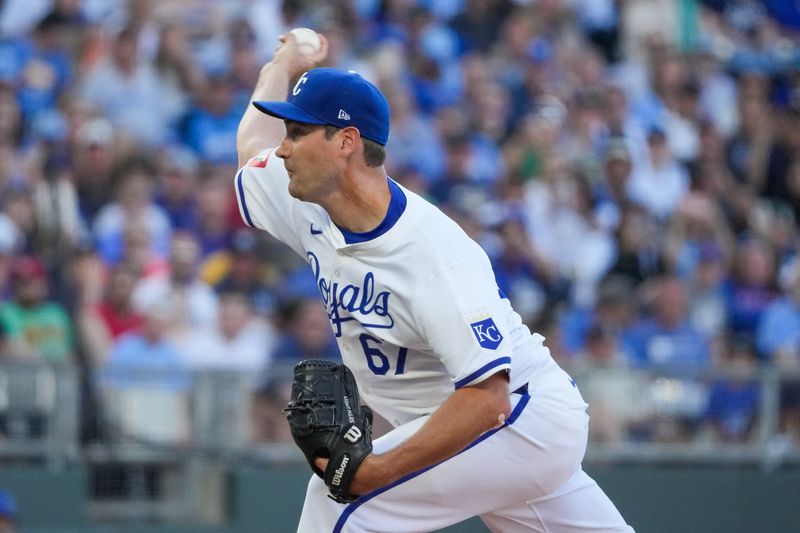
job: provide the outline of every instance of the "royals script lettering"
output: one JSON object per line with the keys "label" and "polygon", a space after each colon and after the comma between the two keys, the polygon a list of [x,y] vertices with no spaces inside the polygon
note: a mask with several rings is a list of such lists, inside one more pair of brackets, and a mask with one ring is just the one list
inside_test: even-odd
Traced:
{"label": "royals script lettering", "polygon": [[357,320],[364,328],[391,329],[394,325],[394,321],[389,311],[389,300],[391,293],[387,291],[377,291],[374,275],[371,271],[366,273],[361,285],[341,284],[337,281],[332,282],[322,276],[320,262],[316,255],[312,252],[306,252],[310,265],[336,337],[342,336],[341,324],[348,321]]}

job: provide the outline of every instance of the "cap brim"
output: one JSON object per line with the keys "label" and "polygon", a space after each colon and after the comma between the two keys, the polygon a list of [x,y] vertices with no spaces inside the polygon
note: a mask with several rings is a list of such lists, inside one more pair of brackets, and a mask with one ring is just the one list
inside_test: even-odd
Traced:
{"label": "cap brim", "polygon": [[302,123],[322,125],[327,123],[321,120],[292,103],[284,101],[252,101],[253,105],[260,111],[271,116],[285,120],[289,120]]}

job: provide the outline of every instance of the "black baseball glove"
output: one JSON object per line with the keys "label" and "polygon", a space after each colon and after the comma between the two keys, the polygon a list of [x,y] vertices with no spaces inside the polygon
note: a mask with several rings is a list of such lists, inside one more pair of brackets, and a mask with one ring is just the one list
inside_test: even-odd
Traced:
{"label": "black baseball glove", "polygon": [[[330,490],[332,499],[342,503],[348,503],[357,500],[349,491],[355,474],[363,459],[372,452],[372,412],[370,408],[361,404],[354,377],[346,366],[323,360],[305,360],[295,366],[290,402],[285,410],[294,440],[306,457],[313,471],[323,479]],[[315,466],[314,461],[316,457],[329,458],[325,473]]]}

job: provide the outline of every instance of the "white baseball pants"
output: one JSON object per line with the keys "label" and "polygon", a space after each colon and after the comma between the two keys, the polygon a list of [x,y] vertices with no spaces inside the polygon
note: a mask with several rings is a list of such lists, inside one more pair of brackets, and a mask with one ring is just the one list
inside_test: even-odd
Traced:
{"label": "white baseball pants", "polygon": [[[297,533],[418,533],[434,531],[478,515],[492,532],[512,533],[523,532],[558,533],[613,532],[633,532],[613,504],[595,482],[580,467],[586,447],[588,430],[586,405],[568,375],[554,364],[529,385],[529,393],[514,393],[511,398],[513,412],[503,427],[486,433],[460,454],[428,469],[409,475],[390,486],[364,496],[352,504],[339,504],[327,497],[328,489],[319,477],[312,476]],[[382,453],[398,445],[421,427],[428,418],[424,417],[398,427],[374,443],[375,453]]]}

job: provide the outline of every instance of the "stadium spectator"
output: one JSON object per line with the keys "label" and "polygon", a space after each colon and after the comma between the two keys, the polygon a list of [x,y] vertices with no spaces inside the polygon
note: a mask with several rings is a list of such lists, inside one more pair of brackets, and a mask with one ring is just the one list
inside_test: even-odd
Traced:
{"label": "stadium spectator", "polygon": [[201,94],[206,80],[199,64],[194,60],[191,50],[191,42],[186,28],[182,25],[172,22],[167,22],[159,29],[158,43],[153,62],[161,91],[162,105],[168,109],[171,116],[176,117],[183,116],[189,107],[191,98],[196,95]]}
{"label": "stadium spectator", "polygon": [[172,305],[175,319],[171,325],[172,333],[178,338],[184,337],[191,328],[200,327],[212,327],[217,320],[218,304],[217,296],[209,285],[199,278],[200,247],[196,237],[191,233],[180,231],[173,233],[170,246],[169,271],[167,275],[148,277],[137,283],[132,296],[134,307],[138,312],[143,312],[160,302],[168,302]]}
{"label": "stadium spectator", "polygon": [[198,153],[202,160],[217,165],[235,165],[237,160],[235,148],[236,131],[242,111],[236,102],[232,80],[228,72],[215,72],[210,75],[207,83],[199,99],[199,105],[193,105],[182,120],[182,141]]}
{"label": "stadium spectator", "polygon": [[654,290],[651,313],[630,326],[623,334],[623,340],[632,357],[631,363],[637,366],[647,366],[681,368],[701,368],[711,365],[708,340],[704,338],[689,320],[687,305],[687,291],[685,283],[675,276],[666,275],[657,281]]}
{"label": "stadium spectator", "polygon": [[700,126],[699,132],[700,138],[700,149],[696,158],[687,164],[691,178],[693,191],[706,195],[715,205],[713,209],[721,212],[724,217],[724,222],[734,234],[740,234],[749,228],[750,213],[753,206],[753,197],[749,187],[736,181],[726,161],[724,139],[712,122],[704,121]]}
{"label": "stadium spectator", "polygon": [[4,355],[16,358],[38,360],[53,363],[67,363],[73,361],[75,346],[75,339],[72,322],[63,307],[48,299],[48,277],[44,266],[40,260],[32,256],[24,256],[14,261],[12,268],[13,300],[3,302],[0,308],[0,327],[4,335]]}
{"label": "stadium spectator", "polygon": [[722,360],[722,366],[733,374],[729,377],[718,379],[711,383],[705,417],[705,422],[708,426],[713,440],[720,442],[743,442],[748,440],[752,435],[759,409],[761,390],[753,375],[758,360],[752,340],[748,336],[736,335],[727,341]]}
{"label": "stadium spectator", "polygon": [[475,156],[475,148],[469,134],[464,133],[445,140],[445,168],[439,179],[430,188],[431,195],[438,204],[448,204],[454,207],[470,210],[487,199],[487,194],[484,188],[479,184],[474,165]]}
{"label": "stadium spectator", "polygon": [[692,276],[697,267],[701,248],[705,246],[716,248],[726,263],[734,244],[734,238],[721,211],[706,194],[693,192],[686,195],[673,214],[668,223],[666,240],[664,244],[666,261],[678,275],[686,279]]}
{"label": "stadium spectator", "polygon": [[206,258],[211,254],[225,249],[229,243],[231,235],[230,218],[230,212],[232,205],[230,201],[231,195],[229,176],[224,167],[217,167],[210,170],[196,189],[195,193],[197,204],[197,217],[198,223],[193,232],[198,238],[201,248],[201,257]]}
{"label": "stadium spectator", "polygon": [[632,323],[637,316],[634,287],[630,279],[624,276],[612,275],[607,277],[599,284],[595,300],[591,305],[573,306],[561,313],[559,317],[559,324],[562,335],[564,348],[571,356],[576,356],[585,351],[588,332],[592,329],[600,328],[603,334],[612,335],[619,350],[623,352],[624,346],[620,345],[620,336]]}
{"label": "stadium spectator", "polygon": [[741,76],[738,84],[739,94],[738,106],[739,116],[739,128],[726,144],[726,159],[728,167],[738,183],[746,185],[756,194],[760,194],[767,179],[767,165],[774,140],[774,127],[773,112],[767,99],[767,88],[768,80],[761,74],[753,72]]}
{"label": "stadium spectator", "polygon": [[140,329],[123,335],[114,342],[110,355],[103,365],[96,368],[94,375],[101,395],[107,433],[114,439],[136,439],[174,444],[186,443],[190,434],[189,403],[192,381],[191,376],[178,345],[170,339],[171,322],[176,319],[175,310],[167,301],[160,301],[144,310],[144,321]]}
{"label": "stadium spectator", "polygon": [[726,304],[729,328],[734,332],[744,333],[750,335],[754,335],[763,312],[776,297],[776,279],[775,260],[771,249],[768,244],[758,239],[752,238],[740,243],[735,256],[732,268],[732,276],[726,283]]}
{"label": "stadium spectator", "polygon": [[163,152],[161,169],[158,190],[155,201],[166,213],[169,218],[172,229],[194,231],[198,226],[198,220],[196,190],[198,179],[199,164],[196,156],[191,149],[183,147],[170,147]]}
{"label": "stadium spectator", "polygon": [[629,149],[626,142],[620,138],[613,138],[607,143],[603,167],[604,172],[601,180],[595,185],[593,193],[594,205],[594,217],[600,227],[615,232],[621,223],[622,209],[630,202],[627,189],[632,169],[632,162]]}
{"label": "stadium spectator", "polygon": [[226,251],[208,259],[205,263],[202,278],[213,285],[215,291],[219,294],[227,292],[239,292],[248,296],[253,311],[264,317],[270,317],[274,315],[278,304],[276,291],[267,281],[270,277],[274,279],[279,274],[273,269],[269,269],[261,257],[264,250],[264,246],[259,246],[258,237],[252,230],[243,228],[236,231],[231,238],[229,247]]}
{"label": "stadium spectator", "polygon": [[274,352],[274,364],[291,365],[305,359],[325,359],[336,360],[340,357],[336,343],[330,328],[326,311],[316,299],[305,298],[289,301],[282,307],[279,319],[284,336],[279,340]]}
{"label": "stadium spectator", "polygon": [[102,388],[121,388],[154,387],[177,391],[186,391],[190,385],[190,377],[178,345],[169,339],[170,322],[175,320],[175,310],[166,302],[161,301],[144,310],[144,318],[141,328],[122,335],[114,342],[108,360],[97,369]]}
{"label": "stadium spectator", "polygon": [[121,257],[116,265],[126,264],[136,274],[138,279],[168,275],[169,270],[169,264],[165,253],[155,249],[153,244],[150,230],[143,221],[127,221],[123,229]]}
{"label": "stadium spectator", "polygon": [[588,85],[578,89],[569,104],[569,110],[567,124],[567,129],[561,143],[562,150],[576,168],[584,168],[599,165],[598,159],[606,134],[603,121],[602,108],[604,103],[599,88]]}
{"label": "stadium spectator", "polygon": [[621,18],[621,8],[612,0],[578,0],[577,2],[573,2],[575,13],[583,32],[591,43],[602,52],[604,59],[609,63],[617,62],[619,51],[619,46]]}
{"label": "stadium spectator", "polygon": [[[588,413],[591,417],[590,438],[602,443],[623,443],[629,441],[638,426],[646,423],[652,415],[652,407],[647,402],[647,379],[644,375],[631,372],[627,364],[627,359],[619,345],[616,333],[598,322],[587,331],[585,345],[569,368],[577,376],[586,376],[586,380],[578,377],[582,395],[589,405]],[[634,397],[638,401],[630,401]]]}
{"label": "stadium spectator", "polygon": [[560,155],[553,154],[545,163],[541,180],[529,182],[526,187],[525,211],[528,233],[533,243],[547,261],[555,265],[560,277],[573,285],[571,298],[580,303],[591,301],[594,296],[595,285],[614,263],[616,246],[610,232],[594,223],[590,193],[585,179],[569,167],[566,160]]}
{"label": "stadium spectator", "polygon": [[124,229],[127,224],[136,223],[143,225],[149,232],[153,250],[159,253],[165,253],[168,247],[171,230],[169,218],[162,208],[154,203],[155,168],[145,159],[133,159],[123,163],[117,171],[115,179],[118,185],[115,201],[102,208],[94,221],[92,230],[97,243],[98,252],[107,264],[114,265],[120,261],[122,254]]}
{"label": "stadium spectator", "polygon": [[616,233],[617,237],[617,255],[616,260],[609,270],[609,274],[625,276],[637,285],[666,271],[666,267],[656,221],[642,208],[632,204],[624,207],[621,212],[619,226]]}
{"label": "stadium spectator", "polygon": [[476,0],[469,0],[461,11],[452,20],[451,25],[458,35],[466,50],[476,50],[486,52],[496,41],[499,36],[499,32],[507,15],[510,11],[506,2],[487,2]]}
{"label": "stadium spectator", "polygon": [[531,243],[522,220],[510,216],[498,229],[502,240],[500,253],[491,259],[498,286],[503,293],[514,303],[515,308],[525,323],[535,321],[544,307],[549,291],[555,284],[548,266]]}
{"label": "stadium spectator", "polygon": [[415,108],[412,96],[405,85],[399,85],[386,94],[392,110],[391,125],[392,134],[390,156],[386,163],[393,169],[411,167],[417,169],[428,184],[437,180],[444,170],[445,162],[445,150],[436,132],[430,117],[426,117]]}
{"label": "stadium spectator", "polygon": [[65,155],[54,151],[43,163],[42,174],[33,184],[31,195],[36,221],[36,243],[43,260],[48,264],[56,264],[71,254],[71,250],[77,248],[80,242],[86,239],[88,231],[81,221],[79,204],[71,170]]}
{"label": "stadium spectator", "polygon": [[759,320],[756,332],[757,348],[762,358],[788,368],[800,368],[800,269],[796,262],[789,267],[791,271],[787,275],[785,296],[777,299],[767,307]]}
{"label": "stadium spectator", "polygon": [[258,377],[266,372],[270,364],[275,341],[275,333],[270,323],[263,318],[254,316],[248,298],[244,293],[226,292],[219,295],[219,314],[217,324],[211,328],[205,327],[192,330],[181,347],[186,366],[193,370],[224,370],[238,372],[248,376],[254,386]]}
{"label": "stadium spectator", "polygon": [[614,140],[623,143],[632,167],[640,165],[647,159],[647,131],[641,121],[630,109],[629,97],[625,89],[611,82],[605,89],[603,93],[604,97],[603,106],[604,124],[608,138],[607,151],[611,151]]}
{"label": "stadium spectator", "polygon": [[81,116],[85,111],[78,102],[73,102],[73,120],[77,121],[71,152],[80,211],[85,225],[90,226],[101,209],[112,201],[114,189],[114,169],[115,157],[114,148],[115,136],[113,127],[107,119],[98,117],[87,119]]}
{"label": "stadium spectator", "polygon": [[647,135],[647,140],[649,151],[649,157],[632,174],[628,189],[631,199],[645,208],[649,214],[663,221],[672,214],[689,188],[689,179],[687,171],[675,158],[668,143],[664,130],[654,126]]}
{"label": "stadium spectator", "polygon": [[728,264],[720,247],[715,242],[708,242],[700,245],[697,251],[696,267],[687,282],[689,298],[689,313],[690,321],[705,338],[710,339],[713,348],[727,333],[727,323],[726,294],[724,288],[724,282],[728,274]]}
{"label": "stadium spectator", "polygon": [[21,112],[26,119],[31,120],[38,114],[54,108],[60,95],[67,87],[71,81],[72,74],[71,63],[66,46],[66,17],[55,13],[50,13],[39,22],[33,32],[31,40],[18,43],[21,48],[19,52],[22,59],[18,96]]}
{"label": "stadium spectator", "polygon": [[25,188],[21,187],[7,193],[5,200],[4,209],[5,213],[13,225],[16,229],[16,236],[18,244],[18,251],[30,253],[37,252],[36,239],[36,213],[30,191]]}
{"label": "stadium spectator", "polygon": [[101,299],[97,301],[89,295],[83,295],[84,302],[79,312],[77,319],[85,347],[94,366],[101,366],[111,353],[111,347],[122,335],[138,331],[144,325],[144,316],[133,308],[131,296],[138,278],[137,272],[128,265],[122,263],[112,269]]}
{"label": "stadium spectator", "polygon": [[156,147],[168,138],[168,129],[171,122],[177,119],[178,109],[168,109],[168,102],[162,97],[163,85],[158,76],[153,65],[147,62],[139,53],[139,32],[134,26],[128,26],[120,31],[113,40],[110,54],[95,65],[81,81],[79,94],[103,113],[124,135],[132,137],[134,143],[147,147]]}

